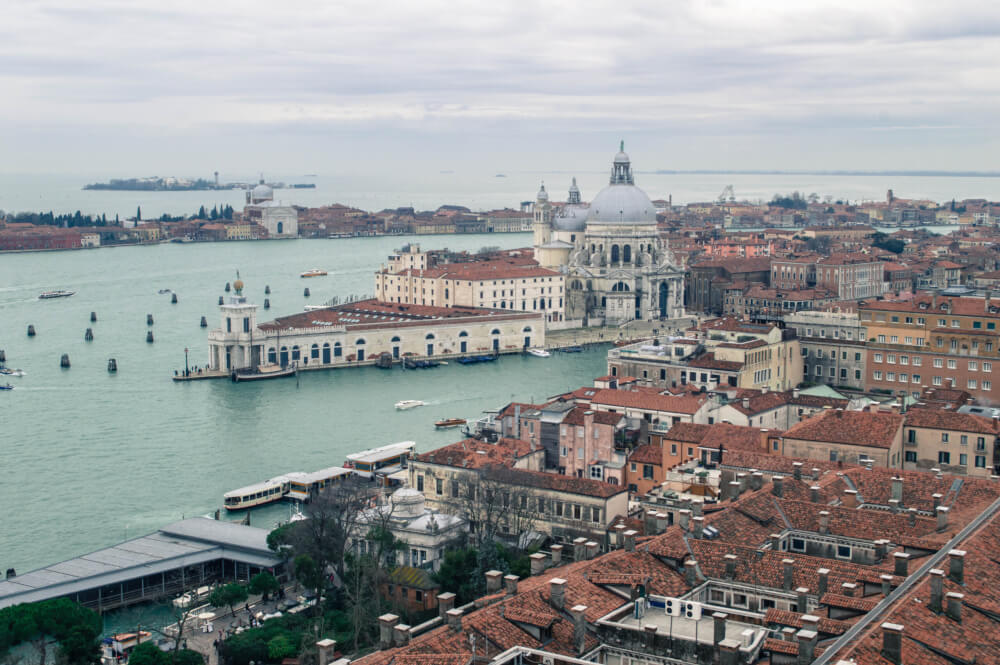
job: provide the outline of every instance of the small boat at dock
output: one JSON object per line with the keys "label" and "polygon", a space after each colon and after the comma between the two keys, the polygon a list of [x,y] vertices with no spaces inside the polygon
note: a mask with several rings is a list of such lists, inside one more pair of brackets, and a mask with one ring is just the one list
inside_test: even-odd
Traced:
{"label": "small boat at dock", "polygon": [[418,400],[403,400],[395,403],[395,408],[398,410],[406,410],[426,405],[424,401]]}
{"label": "small boat at dock", "polygon": [[246,368],[234,370],[231,374],[231,379],[233,382],[254,381],[289,377],[294,376],[297,372],[297,366],[293,364],[284,367],[274,364],[272,365],[262,365],[255,368]]}
{"label": "small boat at dock", "polygon": [[324,276],[328,275],[327,271],[318,268],[314,268],[304,272],[300,274],[300,277],[305,278]]}
{"label": "small boat at dock", "polygon": [[457,418],[449,418],[435,422],[435,427],[438,429],[447,429],[457,427],[463,425],[467,423],[467,419]]}
{"label": "small boat at dock", "polygon": [[544,349],[538,348],[533,348],[528,350],[529,354],[534,356],[543,358],[552,356],[550,352]]}
{"label": "small boat at dock", "polygon": [[573,345],[575,346],[571,346],[565,347],[559,350],[565,353],[579,353],[583,351],[583,346]]}
{"label": "small boat at dock", "polygon": [[469,356],[458,358],[457,362],[464,365],[481,363],[486,362],[492,362],[496,360],[496,357],[491,355],[479,355],[477,356]]}
{"label": "small boat at dock", "polygon": [[58,298],[69,297],[75,294],[75,291],[56,290],[54,291],[49,291],[41,293],[38,297],[40,299],[51,299]]}

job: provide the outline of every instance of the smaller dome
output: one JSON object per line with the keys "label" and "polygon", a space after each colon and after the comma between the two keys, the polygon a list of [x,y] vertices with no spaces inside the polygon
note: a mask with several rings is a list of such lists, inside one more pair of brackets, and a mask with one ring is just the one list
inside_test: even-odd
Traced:
{"label": "smaller dome", "polygon": [[240,292],[244,287],[244,283],[242,280],[238,279],[233,283],[233,289],[234,287],[235,291]]}
{"label": "smaller dome", "polygon": [[613,161],[617,164],[622,163],[630,163],[630,159],[628,155],[624,150],[624,141],[621,141],[620,148],[619,152],[615,156]]}
{"label": "smaller dome", "polygon": [[548,201],[548,195],[543,182],[539,191],[537,195],[537,201]]}
{"label": "smaller dome", "polygon": [[416,489],[408,488],[402,488],[393,493],[391,499],[394,509],[393,517],[405,517],[410,518],[422,515],[424,511],[424,504],[425,500],[423,494]]}
{"label": "smaller dome", "polygon": [[273,189],[262,181],[261,183],[254,187],[251,193],[252,199],[258,201],[273,200]]}

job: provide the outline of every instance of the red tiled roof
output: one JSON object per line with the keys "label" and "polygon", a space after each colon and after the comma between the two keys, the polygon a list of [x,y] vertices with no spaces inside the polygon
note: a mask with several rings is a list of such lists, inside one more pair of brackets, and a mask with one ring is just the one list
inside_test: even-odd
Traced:
{"label": "red tiled roof", "polygon": [[635,449],[629,457],[629,462],[649,464],[662,465],[663,461],[663,449],[659,446],[650,444],[646,444]]}
{"label": "red tiled roof", "polygon": [[486,476],[516,486],[531,487],[581,495],[605,498],[628,492],[626,487],[588,478],[580,478],[552,473],[494,466],[486,472]]}
{"label": "red tiled roof", "polygon": [[562,422],[565,424],[575,426],[584,426],[588,411],[592,416],[594,424],[609,426],[616,426],[624,420],[625,416],[620,413],[614,413],[595,410],[581,406],[570,411],[564,418]]}
{"label": "red tiled roof", "polygon": [[513,466],[517,460],[534,452],[530,443],[522,440],[502,438],[495,444],[488,443],[470,438],[418,455],[414,458],[418,461],[442,465],[475,469],[498,464]]}
{"label": "red tiled roof", "polygon": [[631,408],[671,413],[678,413],[693,415],[706,403],[708,398],[704,396],[686,395],[666,395],[651,393],[644,391],[633,391],[601,389],[593,397],[590,402],[596,406]]}
{"label": "red tiled roof", "polygon": [[835,410],[830,410],[815,415],[794,425],[785,432],[784,438],[883,448],[887,449],[891,447],[904,419],[903,415],[888,413],[877,413]]}
{"label": "red tiled roof", "polygon": [[905,416],[905,427],[948,430],[996,435],[1000,430],[1000,424],[991,419],[980,416],[936,409],[920,408],[913,408]]}

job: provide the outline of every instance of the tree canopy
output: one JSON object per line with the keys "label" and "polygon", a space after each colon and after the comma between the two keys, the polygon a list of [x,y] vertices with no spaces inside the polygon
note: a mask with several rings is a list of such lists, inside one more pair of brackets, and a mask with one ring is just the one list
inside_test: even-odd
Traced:
{"label": "tree canopy", "polygon": [[99,658],[97,639],[101,630],[101,620],[97,614],[68,599],[57,599],[41,602],[17,605],[0,610],[0,654],[24,642],[49,635],[56,640],[63,656],[68,662],[84,664],[97,662]]}

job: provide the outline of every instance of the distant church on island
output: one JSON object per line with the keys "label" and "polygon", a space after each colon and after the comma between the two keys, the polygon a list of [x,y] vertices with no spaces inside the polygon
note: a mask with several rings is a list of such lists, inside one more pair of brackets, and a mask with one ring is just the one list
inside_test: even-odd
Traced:
{"label": "distant church on island", "polygon": [[281,201],[275,201],[273,188],[266,184],[262,178],[259,184],[246,192],[246,204],[244,208],[243,219],[266,228],[269,238],[296,238],[298,234],[298,214],[296,208]]}
{"label": "distant church on island", "polygon": [[566,205],[553,206],[543,184],[537,196],[534,208],[534,255],[540,266],[564,273],[566,286],[565,319],[586,325],[619,325],[631,320],[670,320],[683,318],[684,273],[677,265],[666,241],[661,239],[658,232],[655,207],[644,191],[635,185],[629,157],[622,144],[613,161],[609,184],[599,192],[588,206],[584,205],[574,177]]}

